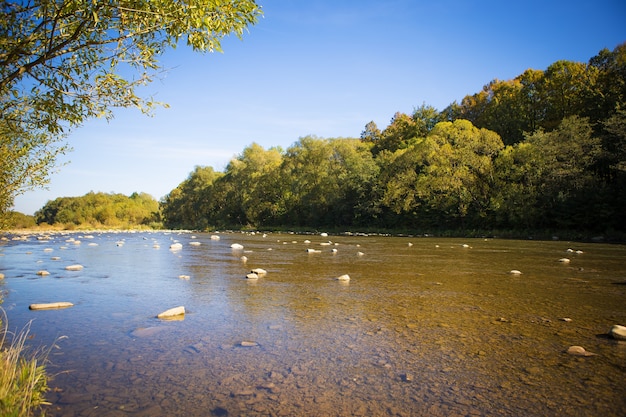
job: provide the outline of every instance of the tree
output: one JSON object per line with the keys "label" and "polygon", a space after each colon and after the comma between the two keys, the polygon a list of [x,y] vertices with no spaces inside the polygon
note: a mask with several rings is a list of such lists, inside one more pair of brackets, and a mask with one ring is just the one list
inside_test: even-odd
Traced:
{"label": "tree", "polygon": [[209,225],[209,219],[213,211],[214,197],[214,183],[224,175],[214,171],[212,167],[196,166],[186,179],[167,195],[163,199],[160,204],[162,217],[164,222],[164,226],[171,228],[206,229]]}
{"label": "tree", "polygon": [[266,150],[260,145],[254,143],[244,149],[241,155],[231,161],[228,165],[222,182],[226,182],[235,186],[222,187],[221,189],[228,189],[227,194],[220,197],[230,208],[230,213],[240,213],[236,221],[240,225],[251,225],[258,226],[264,224],[270,219],[276,217],[280,209],[279,187],[277,183],[279,178],[279,169],[282,162],[282,151],[279,147]]}
{"label": "tree", "polygon": [[111,118],[113,107],[136,107],[147,113],[156,103],[150,98],[139,97],[136,93],[137,88],[152,81],[161,69],[157,59],[163,52],[180,44],[183,37],[194,51],[221,51],[220,41],[227,35],[233,33],[240,37],[248,26],[255,23],[262,11],[254,0],[127,0],[106,2],[86,0],[32,0],[28,1],[0,1],[0,135],[2,139],[0,152],[0,215],[10,207],[15,196],[25,191],[45,184],[58,156],[69,149],[62,143],[70,130],[95,117]]}
{"label": "tree", "polygon": [[601,140],[594,136],[588,119],[575,116],[564,118],[556,129],[550,132],[538,131],[527,137],[526,142],[536,149],[534,162],[539,170],[540,180],[537,202],[541,216],[539,227],[554,226],[573,229],[587,227],[591,230],[597,227],[598,213],[595,209],[593,196],[598,195],[600,185],[593,169],[601,155]]}

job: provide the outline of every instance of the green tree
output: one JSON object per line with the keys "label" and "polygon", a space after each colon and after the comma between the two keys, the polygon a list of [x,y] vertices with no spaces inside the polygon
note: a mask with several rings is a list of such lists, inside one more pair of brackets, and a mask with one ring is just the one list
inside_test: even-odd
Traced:
{"label": "green tree", "polygon": [[197,229],[205,229],[209,227],[212,219],[212,215],[216,209],[215,192],[214,188],[215,184],[224,174],[214,171],[212,167],[196,166],[186,179],[167,195],[163,199],[160,204],[161,214],[165,227],[172,228]]}
{"label": "green tree", "polygon": [[594,135],[588,119],[572,116],[564,119],[556,129],[550,132],[538,131],[528,137],[527,142],[536,149],[534,157],[540,176],[540,185],[537,191],[537,201],[539,213],[538,226],[578,229],[587,227],[591,230],[596,228],[599,218],[594,206],[601,185],[593,169],[601,155],[601,140]]}
{"label": "green tree", "polygon": [[260,145],[254,143],[244,149],[241,155],[231,161],[228,165],[221,183],[226,183],[220,189],[226,192],[220,199],[230,207],[229,213],[240,213],[233,220],[239,225],[259,226],[267,223],[278,216],[282,209],[280,203],[279,169],[282,162],[282,151],[279,147],[266,150]]}
{"label": "green tree", "polygon": [[45,184],[58,156],[69,150],[63,142],[69,131],[89,118],[98,117],[112,118],[113,107],[135,107],[147,112],[156,104],[151,98],[137,96],[137,88],[151,82],[161,70],[158,59],[163,52],[180,44],[182,38],[195,51],[221,51],[220,41],[227,35],[233,33],[240,37],[248,26],[255,23],[261,13],[260,7],[253,0],[127,0],[106,2],[86,0],[34,0],[30,1],[1,1],[0,6],[0,134],[2,141],[0,157],[0,216],[12,205],[14,197],[22,192]]}
{"label": "green tree", "polygon": [[368,195],[372,182],[377,174],[377,167],[371,154],[370,145],[358,139],[322,139],[314,137],[304,137],[286,151],[281,169],[281,197],[285,208],[282,223],[296,226],[350,226],[356,221],[363,222],[369,215],[371,206]]}

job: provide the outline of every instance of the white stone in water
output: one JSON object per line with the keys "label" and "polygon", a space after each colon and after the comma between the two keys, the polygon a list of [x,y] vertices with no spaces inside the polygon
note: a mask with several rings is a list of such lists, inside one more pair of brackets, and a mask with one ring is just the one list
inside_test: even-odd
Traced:
{"label": "white stone in water", "polygon": [[618,325],[613,325],[609,332],[609,335],[613,338],[617,340],[622,340],[626,341],[626,326]]}
{"label": "white stone in water", "polygon": [[59,309],[66,308],[74,306],[73,305],[73,304],[69,302],[55,302],[51,303],[44,303],[30,304],[29,309],[34,310],[38,310]]}
{"label": "white stone in water", "polygon": [[170,245],[169,249],[173,251],[180,250],[181,250],[183,246],[182,244],[177,242]]}
{"label": "white stone in water", "polygon": [[190,276],[188,275],[179,275],[179,279],[185,280],[189,280],[190,278]]}
{"label": "white stone in water", "polygon": [[36,274],[40,276],[47,276],[51,274],[48,271],[44,270],[38,270]]}
{"label": "white stone in water", "polygon": [[308,252],[306,253],[321,253],[321,250],[311,249],[313,248],[309,248],[305,250]]}
{"label": "white stone in water", "polygon": [[245,347],[253,347],[258,346],[258,343],[253,341],[242,341],[240,344],[240,346]]}
{"label": "white stone in water", "polygon": [[230,245],[231,249],[240,250],[244,248],[244,246],[240,244],[236,243],[234,243]]}
{"label": "white stone in water", "polygon": [[79,264],[73,264],[75,265],[70,265],[65,267],[66,270],[71,271],[79,271],[83,269],[83,266]]}
{"label": "white stone in water", "polygon": [[559,259],[559,262],[564,263],[569,263],[570,261],[570,259],[566,258],[563,258]]}
{"label": "white stone in water", "polygon": [[259,275],[253,272],[246,274],[246,278],[251,280],[255,280],[259,278]]}
{"label": "white stone in water", "polygon": [[165,311],[157,315],[157,318],[169,318],[179,316],[181,316],[185,314],[185,310],[184,306],[180,306],[178,307],[172,308]]}
{"label": "white stone in water", "polygon": [[201,244],[201,242],[194,241],[189,243],[191,244],[189,245],[196,246],[200,246]]}
{"label": "white stone in water", "polygon": [[261,268],[254,268],[256,269],[252,269],[251,272],[256,274],[260,276],[260,275],[264,275],[267,274],[267,271]]}
{"label": "white stone in water", "polygon": [[567,353],[571,355],[578,356],[588,357],[589,356],[594,356],[597,354],[586,351],[582,346],[571,346],[567,349]]}
{"label": "white stone in water", "polygon": [[364,253],[360,251],[358,253],[357,251],[357,256],[364,256]]}
{"label": "white stone in water", "polygon": [[347,273],[336,278],[336,280],[341,281],[350,281],[350,277]]}
{"label": "white stone in water", "polygon": [[213,240],[220,240],[220,237],[216,235],[211,235],[210,239]]}
{"label": "white stone in water", "polygon": [[521,271],[517,270],[513,270],[509,271],[510,274],[515,275],[520,275],[522,274]]}

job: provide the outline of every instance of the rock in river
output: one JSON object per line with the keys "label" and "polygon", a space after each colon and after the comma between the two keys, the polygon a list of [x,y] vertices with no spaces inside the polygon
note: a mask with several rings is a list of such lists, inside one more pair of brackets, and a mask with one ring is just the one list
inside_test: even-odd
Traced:
{"label": "rock in river", "polygon": [[578,356],[588,357],[589,356],[594,356],[597,354],[586,351],[582,346],[571,346],[567,349],[567,353],[571,355]]}
{"label": "rock in river", "polygon": [[168,319],[177,318],[185,315],[185,310],[184,306],[180,306],[178,307],[172,308],[165,311],[157,315],[157,318],[164,319]]}
{"label": "rock in river", "polygon": [[75,265],[70,265],[65,267],[66,270],[71,271],[81,271],[83,268],[83,266],[78,264],[73,264]]}
{"label": "rock in river", "polygon": [[609,332],[609,335],[613,338],[617,340],[621,340],[626,341],[626,326],[618,325],[613,325]]}
{"label": "rock in river", "polygon": [[69,302],[55,302],[51,303],[46,303],[30,304],[29,309],[34,310],[38,310],[59,309],[66,308],[74,306],[73,305],[73,304]]}

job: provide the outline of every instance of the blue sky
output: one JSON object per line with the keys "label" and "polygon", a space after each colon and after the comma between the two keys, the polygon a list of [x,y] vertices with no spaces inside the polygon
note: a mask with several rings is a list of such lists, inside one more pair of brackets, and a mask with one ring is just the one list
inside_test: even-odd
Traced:
{"label": "blue sky", "polygon": [[586,62],[604,48],[611,50],[626,40],[626,6],[623,0],[548,0],[523,2],[454,0],[425,1],[411,0],[259,0],[265,16],[244,35],[243,41],[233,36],[223,42],[224,53],[198,54],[185,47],[166,52],[160,61],[168,71],[144,91],[171,107],[157,109],[151,118],[134,109],[117,110],[114,121],[92,120],[72,133],[67,140],[74,150],[59,160],[67,163],[52,177],[48,188],[26,193],[16,199],[14,209],[30,215],[58,196],[80,196],[92,191],[124,193],[147,192],[159,200],[184,180],[197,164],[223,171],[229,161],[254,141],[266,148],[278,145],[286,149],[302,136],[335,137],[358,137],[367,123],[373,120],[382,130],[397,112],[409,113],[424,103],[440,110],[470,94],[474,94],[492,79],[510,80],[528,68],[543,69],[558,60]]}

